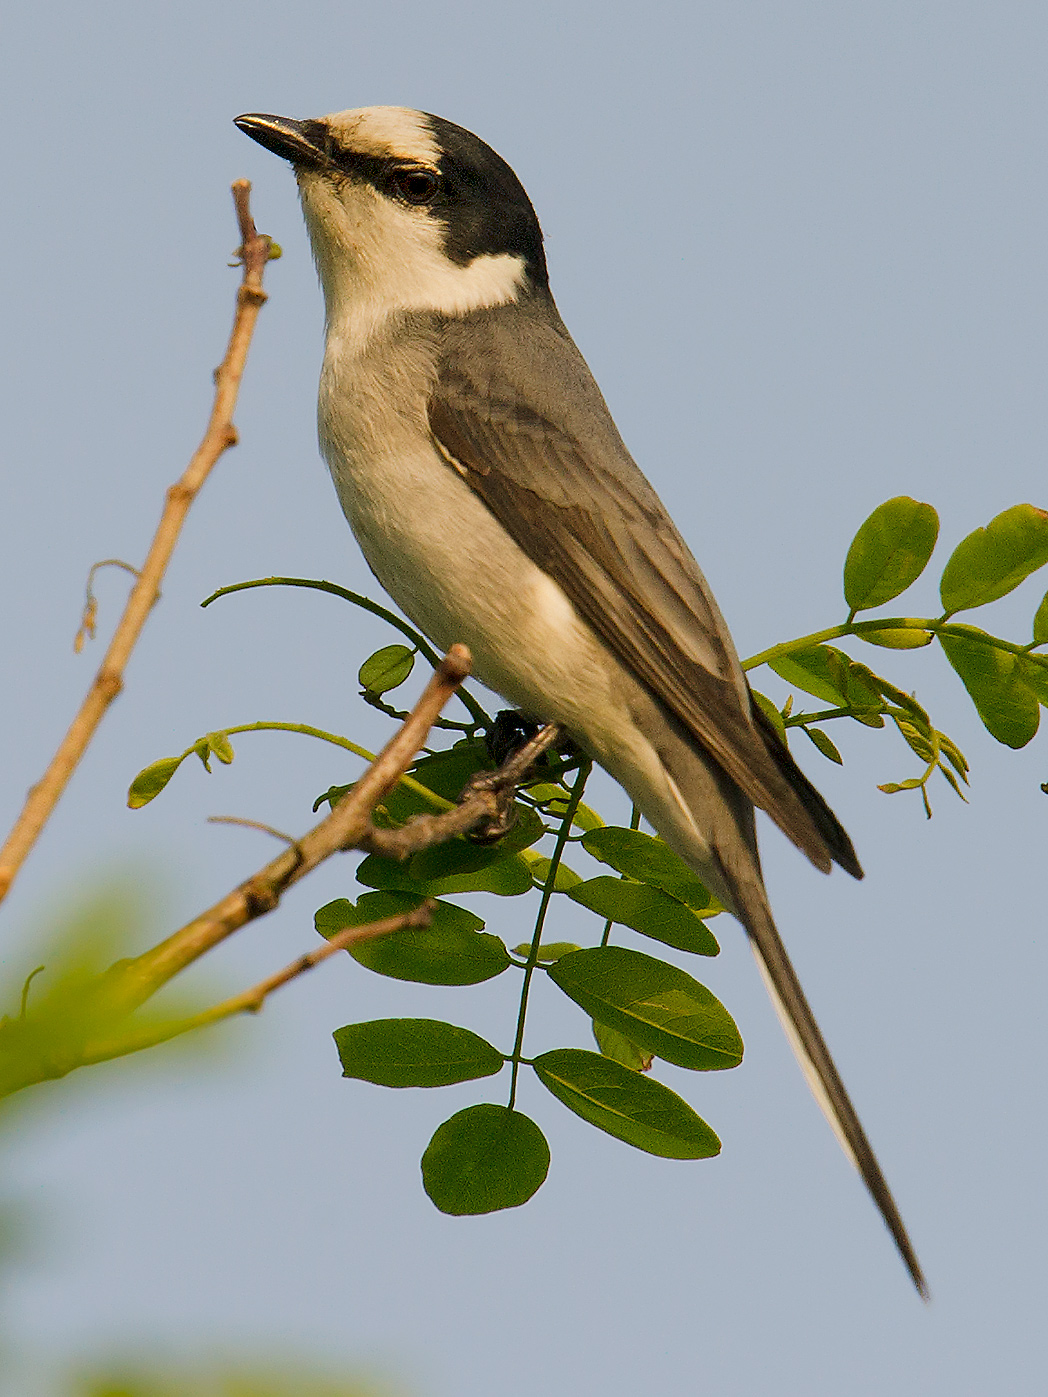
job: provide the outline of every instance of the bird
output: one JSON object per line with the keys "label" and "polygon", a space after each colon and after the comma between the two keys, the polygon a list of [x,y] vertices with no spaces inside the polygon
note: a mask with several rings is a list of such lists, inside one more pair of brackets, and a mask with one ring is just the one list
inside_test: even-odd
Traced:
{"label": "bird", "polygon": [[466,644],[481,682],[533,719],[556,724],[624,789],[657,834],[687,863],[743,926],[781,1022],[814,1094],[881,1214],[919,1293],[927,1298],[925,1278],[893,1196],[796,975],[768,905],[757,845],[754,808],[762,809],[819,870],[863,874],[850,839],[754,700],[723,617],[689,547],[624,444],[600,390],[558,313],[550,288],[541,227],[514,169],[477,135],[443,118],[401,106],[371,106],[303,120],[256,112],[236,117],[236,127],[292,166],[325,302],[326,340],[318,397],[318,438],[346,517],[375,577],[403,611],[437,647]]}

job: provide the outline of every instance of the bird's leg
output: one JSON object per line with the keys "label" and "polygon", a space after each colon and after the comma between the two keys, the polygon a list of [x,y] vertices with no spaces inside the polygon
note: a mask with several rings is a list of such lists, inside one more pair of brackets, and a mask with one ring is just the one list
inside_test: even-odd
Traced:
{"label": "bird's leg", "polygon": [[470,831],[467,837],[473,842],[484,844],[495,843],[507,833],[516,820],[515,800],[519,786],[546,751],[563,738],[563,729],[557,724],[541,725],[512,710],[503,710],[497,714],[494,723],[486,736],[487,748],[498,765],[496,771],[476,773],[466,784],[459,798],[460,805],[479,792],[487,792],[495,797],[496,813],[482,824]]}

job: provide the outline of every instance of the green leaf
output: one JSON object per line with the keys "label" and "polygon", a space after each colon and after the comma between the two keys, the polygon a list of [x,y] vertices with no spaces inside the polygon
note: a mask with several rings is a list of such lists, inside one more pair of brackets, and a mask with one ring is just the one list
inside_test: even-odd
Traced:
{"label": "green leaf", "polygon": [[[987,730],[1000,742],[1014,749],[1023,747],[1035,736],[1039,723],[1039,709],[1037,696],[1025,680],[1023,667],[1018,656],[981,641],[940,634],[939,639],[948,660],[963,682]],[[975,635],[986,634],[973,628],[965,628]]]}
{"label": "green leaf", "polygon": [[436,1020],[403,1018],[372,1021],[344,1026],[333,1033],[345,1076],[393,1088],[443,1086],[492,1075],[501,1070],[504,1062],[502,1054],[485,1040],[469,1030]]}
{"label": "green leaf", "polygon": [[[423,897],[400,892],[377,891],[362,894],[356,905],[344,898],[334,900],[317,911],[314,918],[316,930],[327,939],[347,928],[363,925],[413,910],[422,904]],[[431,924],[450,934],[466,931],[481,931],[485,925],[484,920],[470,910],[452,903],[438,902],[433,912]]]}
{"label": "green leaf", "polygon": [[901,496],[889,500],[877,507],[860,527],[849,548],[844,567],[843,583],[846,602],[853,612],[870,609],[884,604],[902,593],[921,575],[931,556],[937,540],[939,525],[938,516],[931,505]]}
{"label": "green leaf", "polygon": [[1032,631],[1032,640],[1039,645],[1048,642],[1048,592],[1040,603],[1034,617]]}
{"label": "green leaf", "polygon": [[545,832],[540,819],[534,816],[534,829],[526,818],[506,834],[498,843],[487,845],[472,842],[462,837],[456,837],[420,851],[407,862],[406,869],[414,883],[423,884],[488,869],[503,860],[513,857],[516,850],[542,837]]}
{"label": "green leaf", "polygon": [[[863,721],[878,715],[881,707],[881,680],[865,665],[855,661],[843,651],[828,646],[828,666],[832,679],[844,696],[849,709]],[[861,717],[864,712],[868,718]]]}
{"label": "green leaf", "polygon": [[823,644],[794,650],[785,656],[769,661],[770,668],[788,683],[834,706],[851,710],[856,717],[873,725],[880,702],[879,679],[868,669],[835,647]]}
{"label": "green leaf", "polygon": [[[583,802],[579,802],[574,812],[571,826],[587,831],[604,827],[605,821],[597,812]],[[567,807],[566,801],[563,808],[558,810],[555,805],[550,812],[564,815]]]}
{"label": "green leaf", "polygon": [[[525,851],[524,855],[537,885],[544,886],[552,866],[551,859],[531,851]],[[562,861],[559,865],[554,880],[554,891],[564,893],[568,892],[582,882],[582,877]]]}
{"label": "green leaf", "polygon": [[545,805],[550,802],[558,800],[566,804],[570,795],[564,785],[542,781],[530,784],[526,788],[527,794],[539,804]]}
{"label": "green leaf", "polygon": [[228,765],[233,762],[235,755],[233,747],[227,733],[222,730],[205,734],[205,740],[212,754],[223,764]]}
{"label": "green leaf", "polygon": [[128,793],[127,804],[130,809],[138,809],[149,803],[164,789],[183,760],[183,757],[168,757],[154,762],[138,773],[131,784]]}
{"label": "green leaf", "polygon": [[358,675],[359,683],[364,691],[379,696],[398,687],[406,681],[413,669],[415,658],[414,650],[401,644],[393,644],[375,651],[361,666]]}
{"label": "green leaf", "polygon": [[[480,983],[503,972],[511,963],[503,941],[495,936],[478,932],[485,923],[471,912],[454,904],[438,902],[429,927],[404,930],[351,945],[347,951],[358,963],[375,972],[392,978],[430,984],[461,985]],[[423,899],[401,893],[379,892],[361,895],[356,905],[342,898],[321,907],[314,918],[317,931],[327,939],[346,927],[360,926],[414,909]]]}
{"label": "green leaf", "polygon": [[857,632],[858,638],[878,647],[901,650],[921,648],[931,644],[934,638],[933,632],[916,628],[899,628],[886,630]]}
{"label": "green leaf", "polygon": [[[570,795],[563,786],[545,782],[540,782],[526,787],[529,796],[544,807],[550,817],[560,819],[565,814],[570,801]],[[574,812],[572,826],[585,830],[603,827],[605,823],[599,814],[581,801]]]}
{"label": "green leaf", "polygon": [[751,689],[752,697],[774,728],[784,745],[787,745],[787,732],[782,714],[769,697],[758,691]]}
{"label": "green leaf", "polygon": [[407,869],[413,883],[431,883],[443,877],[452,877],[458,873],[476,873],[480,869],[489,868],[502,857],[497,849],[481,844],[470,844],[462,838],[455,838],[444,844],[433,844],[427,849],[422,849],[404,865]]}
{"label": "green leaf", "polygon": [[1024,656],[1019,659],[1020,672],[1024,681],[1035,695],[1042,706],[1048,707],[1048,668],[1037,659],[1031,656]]}
{"label": "green leaf", "polygon": [[581,950],[561,959],[547,971],[552,981],[596,1020],[620,1031],[636,1043],[668,1061],[693,1070],[719,1070],[737,1066],[743,1056],[743,1045],[737,1027],[726,1009],[712,993],[679,968],[627,948],[609,946]]}
{"label": "green leaf", "polygon": [[690,953],[711,956],[719,954],[719,946],[715,938],[695,912],[659,888],[608,876],[601,876],[581,883],[568,892],[572,899],[602,917],[624,925],[659,942]]}
{"label": "green leaf", "polygon": [[401,891],[436,897],[474,891],[486,891],[502,896],[515,896],[530,892],[533,886],[530,867],[521,855],[501,856],[497,850],[485,851],[477,845],[478,852],[493,852],[494,858],[475,870],[428,878],[416,878],[411,871],[411,865],[374,855],[366,857],[356,870],[356,878],[365,886],[391,891]]}
{"label": "green leaf", "polygon": [[[419,759],[411,769],[411,776],[443,799],[453,802],[457,801],[467,781],[479,771],[493,769],[483,738],[468,738],[457,743],[452,747]],[[433,806],[416,792],[399,784],[384,799],[380,808],[393,824],[401,824],[418,813],[433,813]]]}
{"label": "green leaf", "polygon": [[547,833],[545,825],[541,817],[533,808],[518,802],[514,805],[515,819],[509,831],[493,846],[504,855],[519,852],[538,842]]}
{"label": "green leaf", "polygon": [[984,528],[976,529],[957,546],[946,565],[940,582],[940,596],[946,615],[952,615],[958,611],[987,604],[1004,596],[1020,585],[1025,578],[1048,562],[1048,514],[1028,504],[1019,504],[999,514]]}
{"label": "green leaf", "polygon": [[549,1091],[583,1119],[632,1146],[661,1157],[683,1159],[710,1158],[720,1153],[720,1139],[686,1102],[662,1084],[606,1057],[576,1049],[559,1049],[544,1053],[532,1063],[540,1081]]}
{"label": "green leaf", "polygon": [[967,804],[967,799],[961,789],[957,778],[947,765],[940,761],[938,764],[938,769],[958,796]]}
{"label": "green leaf", "polygon": [[894,703],[907,712],[918,726],[930,733],[931,729],[930,719],[924,709],[913,696],[899,689],[881,676],[874,675],[864,666],[860,666],[884,698]]}
{"label": "green leaf", "polygon": [[802,730],[806,734],[822,755],[839,765],[843,765],[843,760],[836,746],[825,732],[817,727],[802,726]]}
{"label": "green leaf", "polygon": [[545,1180],[550,1162],[549,1148],[539,1127],[523,1114],[496,1104],[478,1104],[455,1114],[436,1130],[421,1160],[424,1189],[439,1210],[455,1216],[484,1214],[521,1205],[529,1200]]}
{"label": "green leaf", "polygon": [[617,827],[607,827],[585,833],[582,842],[583,848],[595,858],[635,881],[659,888],[694,910],[711,916],[722,909],[719,903],[680,857],[660,839],[635,830]]}
{"label": "green leaf", "polygon": [[313,813],[317,813],[321,805],[325,803],[332,809],[345,794],[352,789],[352,783],[341,785],[333,785],[315,799],[312,807]]}
{"label": "green leaf", "polygon": [[456,802],[469,778],[481,771],[494,769],[484,738],[475,737],[462,739],[450,748],[420,758],[412,768],[412,774],[427,787],[446,799]]}
{"label": "green leaf", "polygon": [[641,1048],[617,1030],[593,1020],[592,1031],[602,1056],[609,1058],[635,1072],[649,1072],[654,1060],[654,1055]]}
{"label": "green leaf", "polygon": [[831,647],[823,645],[797,649],[784,656],[769,661],[769,667],[789,684],[836,707],[847,707],[847,700],[830,671]]}
{"label": "green leaf", "polygon": [[[581,949],[576,943],[564,942],[540,943],[537,959],[538,964],[551,964],[565,955]],[[514,954],[527,958],[530,954],[531,948],[530,942],[524,942],[512,948]]]}
{"label": "green leaf", "polygon": [[893,720],[911,750],[925,762],[931,761],[933,753],[933,743],[929,736],[916,727],[909,719],[895,716]]}
{"label": "green leaf", "polygon": [[970,768],[966,759],[963,754],[953,741],[945,733],[937,732],[941,753],[945,756],[959,776],[968,784],[967,774]]}

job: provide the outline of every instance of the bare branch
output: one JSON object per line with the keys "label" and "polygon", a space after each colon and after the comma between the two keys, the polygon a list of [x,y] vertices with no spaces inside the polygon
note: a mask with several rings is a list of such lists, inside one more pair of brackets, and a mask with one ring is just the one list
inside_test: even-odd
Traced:
{"label": "bare branch", "polygon": [[354,787],[339,801],[327,817],[257,873],[159,945],[121,968],[129,1006],[146,1001],[162,984],[248,922],[275,909],[286,889],[336,852],[358,847],[371,826],[371,812],[400,779],[424,744],[431,725],[469,672],[471,655],[464,645],[453,645],[436,670],[412,712]]}
{"label": "bare branch", "polygon": [[112,701],[121,692],[125,668],[150,612],[188,512],[215,463],[238,440],[232,417],[258,313],[267,298],[262,288],[262,274],[273,247],[270,238],[257,233],[249,208],[250,183],[241,179],[231,186],[242,244],[238,251],[244,274],[237,294],[235,318],[226,353],[215,375],[215,395],[210,419],[204,436],[180,480],[168,489],[163,512],[144,564],[90,690],[40,782],[31,788],[24,807],[0,853],[0,896],[2,900],[43,829]]}

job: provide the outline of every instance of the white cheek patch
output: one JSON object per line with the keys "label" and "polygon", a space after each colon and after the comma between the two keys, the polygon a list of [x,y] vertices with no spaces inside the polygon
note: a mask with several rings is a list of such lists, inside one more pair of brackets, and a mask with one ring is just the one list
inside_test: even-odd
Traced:
{"label": "white cheek patch", "polygon": [[347,179],[336,184],[328,176],[303,170],[299,176],[303,209],[326,299],[329,334],[343,352],[361,351],[387,319],[396,313],[429,311],[454,316],[513,302],[525,280],[525,259],[511,254],[480,255],[463,267],[449,260],[444,251],[444,229],[427,210],[402,206],[365,183]]}

